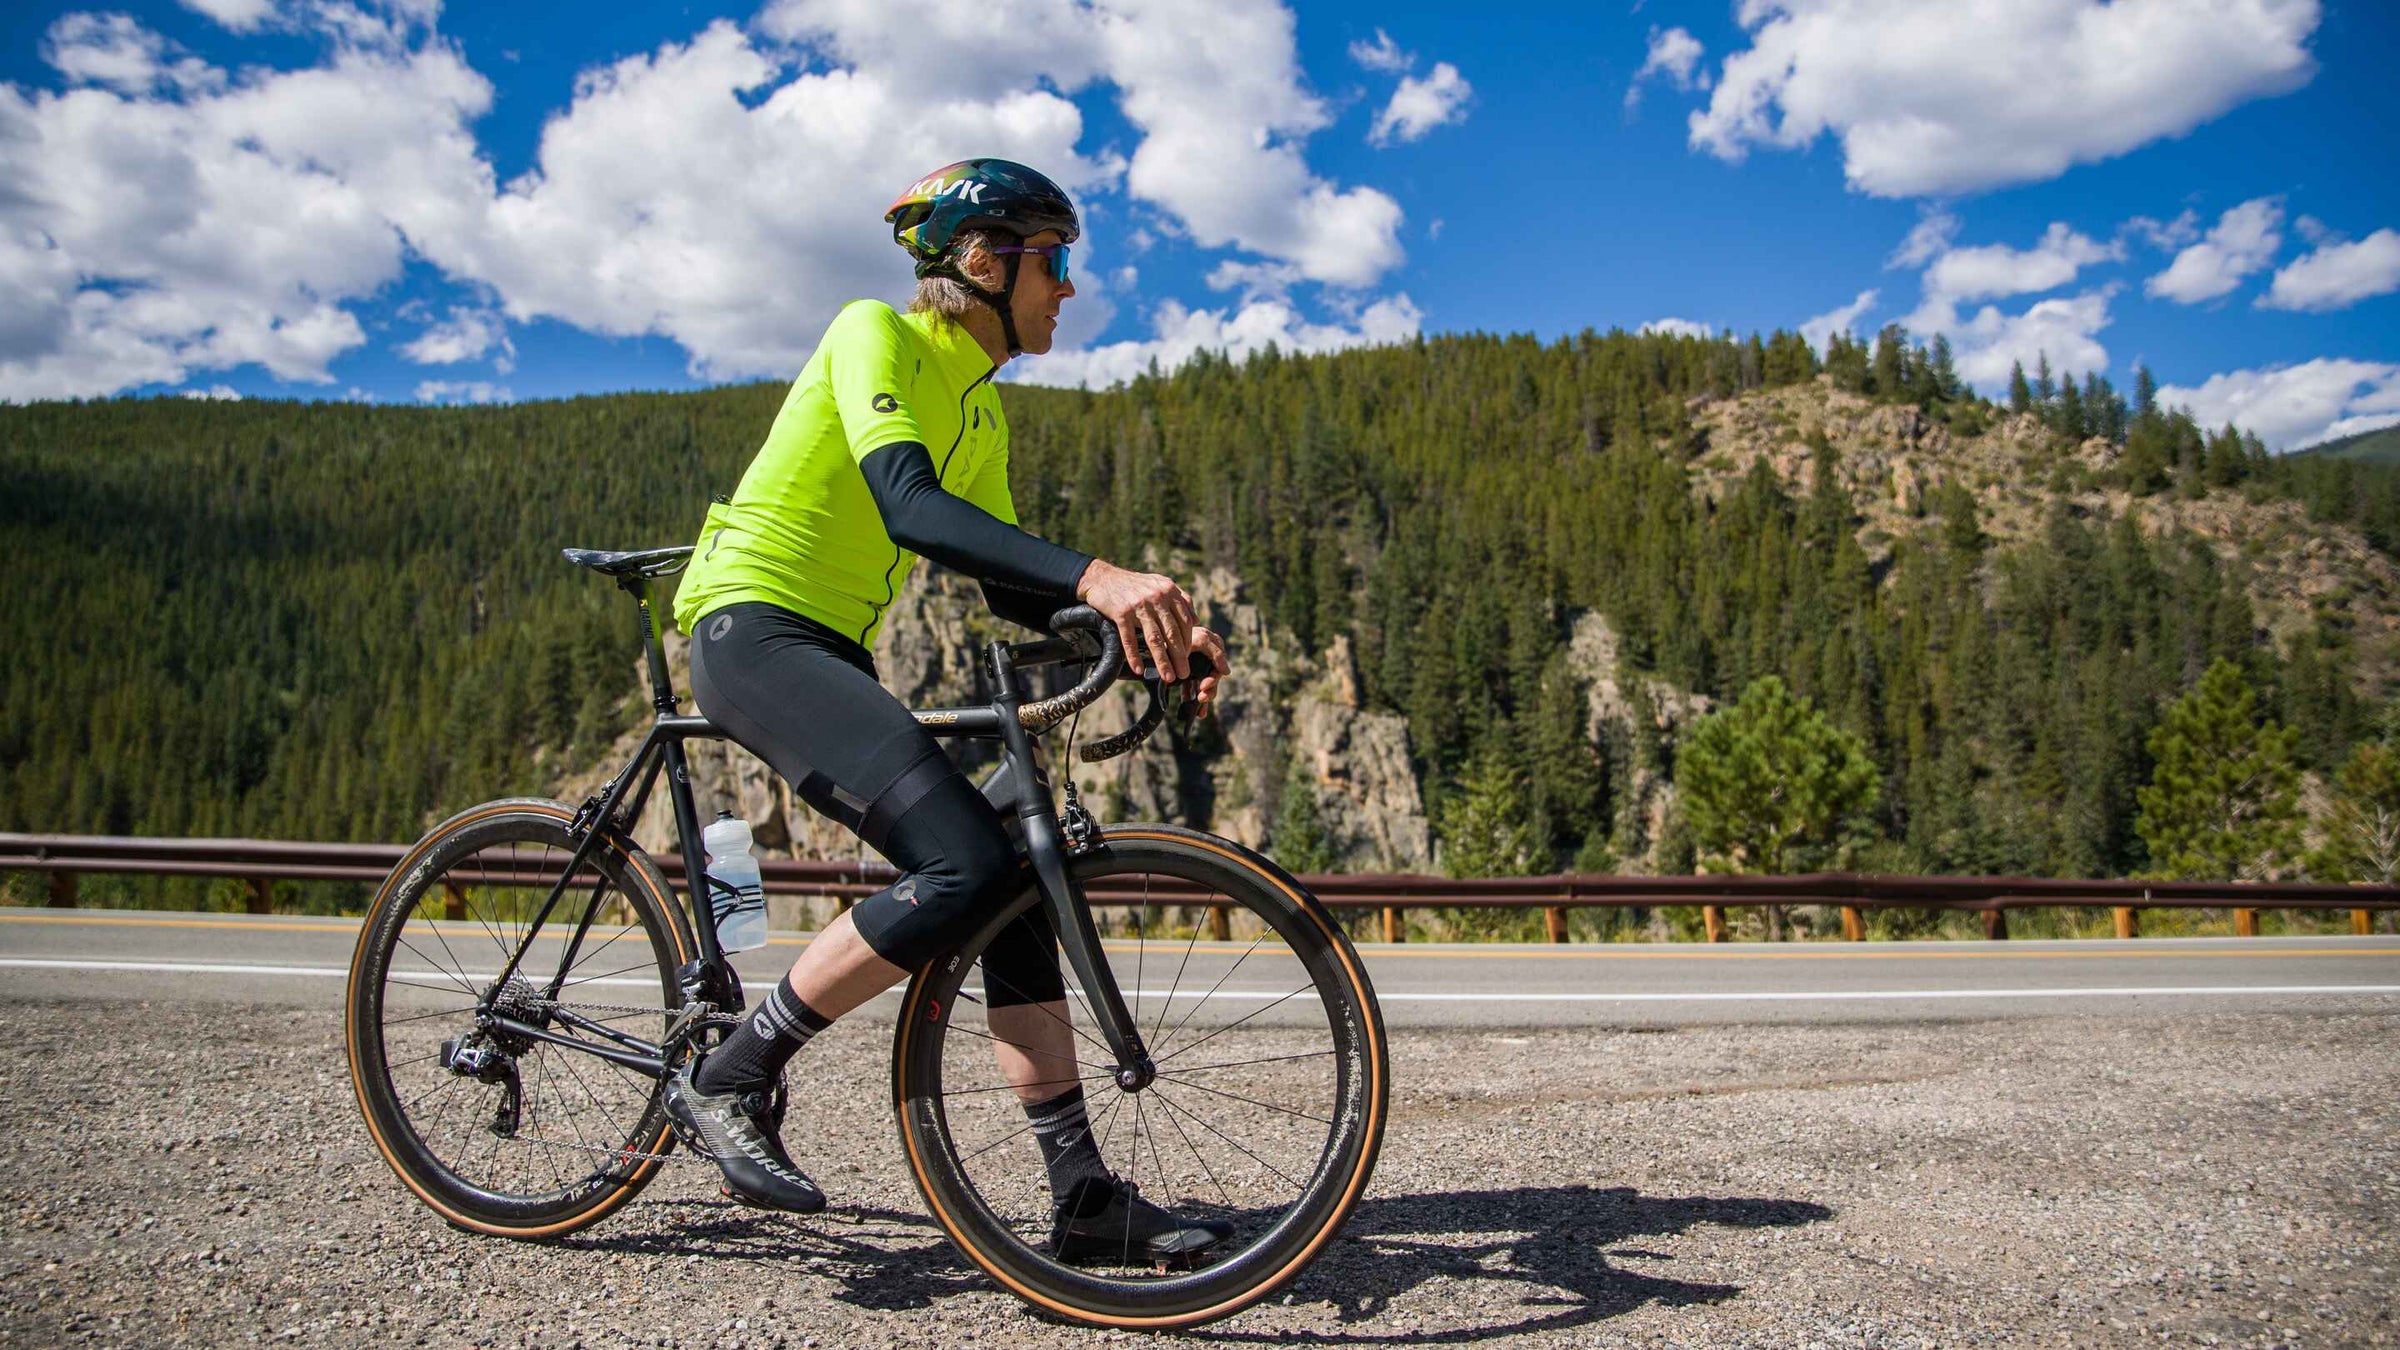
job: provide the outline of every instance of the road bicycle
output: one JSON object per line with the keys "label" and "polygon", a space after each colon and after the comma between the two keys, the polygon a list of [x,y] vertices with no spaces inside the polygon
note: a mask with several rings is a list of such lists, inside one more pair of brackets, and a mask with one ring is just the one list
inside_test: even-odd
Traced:
{"label": "road bicycle", "polygon": [[[1053,637],[981,650],[988,704],[913,712],[933,735],[998,743],[999,763],[982,787],[1019,834],[1034,883],[964,943],[911,974],[895,1026],[891,1083],[903,1156],[932,1217],[966,1257],[1013,1294],[1065,1320],[1118,1328],[1176,1328],[1223,1317],[1276,1291],[1325,1250],[1369,1183],[1387,1113],[1388,1061],[1381,1015],[1363,963],[1327,911],[1289,875],[1261,855],[1208,833],[1162,824],[1100,824],[1068,786],[1062,811],[1034,745],[1125,674],[1115,626],[1080,606],[1053,617]],[[652,585],[683,570],[689,547],[629,552],[565,550],[568,559],[611,578],[638,603],[655,721],[630,761],[580,806],[530,797],[488,801],[445,820],[409,850],[382,886],[362,926],[347,985],[346,1038],[355,1091],[375,1145],[410,1190],[452,1225],[486,1235],[551,1240],[607,1218],[651,1180],[675,1144],[662,1084],[687,1056],[722,1040],[745,1004],[741,982],[719,948],[709,906],[677,891],[631,833],[661,776],[668,786],[685,880],[706,877],[684,743],[723,734],[704,717],[680,712],[661,642]],[[1155,1204],[1234,1228],[1193,1267],[1064,1265],[1047,1251],[1051,1195],[1025,1115],[994,1057],[981,955],[1006,926],[1043,907],[1064,953],[1076,1063],[1103,1156]],[[1151,674],[1148,708],[1128,730],[1080,750],[1087,763],[1129,750],[1159,728],[1176,693]],[[1085,666],[1072,689],[1034,698],[1032,671]],[[1091,902],[1130,908],[1130,933],[1103,941]],[[781,1120],[782,1089],[758,1108]]]}

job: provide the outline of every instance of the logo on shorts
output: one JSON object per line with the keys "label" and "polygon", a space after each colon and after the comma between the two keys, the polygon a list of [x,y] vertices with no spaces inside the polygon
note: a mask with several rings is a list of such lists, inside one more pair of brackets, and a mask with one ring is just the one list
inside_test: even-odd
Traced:
{"label": "logo on shorts", "polygon": [[720,615],[709,628],[707,636],[711,641],[720,640],[726,636],[732,626],[733,622],[730,615]]}
{"label": "logo on shorts", "polygon": [[897,411],[899,405],[895,396],[889,393],[878,393],[871,399],[871,407],[878,413],[892,413]]}
{"label": "logo on shorts", "polygon": [[892,887],[891,895],[913,906],[917,903],[916,896],[917,889],[915,877],[904,878]]}

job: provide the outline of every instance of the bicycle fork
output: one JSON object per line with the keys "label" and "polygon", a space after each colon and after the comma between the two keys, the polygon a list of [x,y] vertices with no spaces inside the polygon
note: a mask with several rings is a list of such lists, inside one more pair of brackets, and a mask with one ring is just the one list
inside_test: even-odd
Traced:
{"label": "bicycle fork", "polygon": [[1066,849],[1050,786],[1035,760],[1030,738],[1016,715],[1021,701],[1016,672],[1006,644],[994,643],[986,651],[987,668],[998,696],[999,734],[1011,763],[1022,768],[1023,777],[1013,784],[1016,816],[1024,832],[1027,851],[1055,931],[1102,1038],[1115,1058],[1114,1081],[1121,1090],[1135,1093],[1149,1086],[1157,1073],[1137,1025],[1105,960],[1097,927],[1068,873]]}

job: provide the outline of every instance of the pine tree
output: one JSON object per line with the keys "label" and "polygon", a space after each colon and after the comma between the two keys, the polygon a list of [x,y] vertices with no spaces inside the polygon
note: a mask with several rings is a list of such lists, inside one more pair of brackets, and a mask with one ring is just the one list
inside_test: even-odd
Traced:
{"label": "pine tree", "polygon": [[[1877,774],[1858,737],[1836,728],[1808,702],[1794,697],[1780,678],[1769,674],[1752,681],[1736,704],[1700,719],[1683,745],[1677,759],[1676,780],[1681,807],[1705,867],[1769,875],[1783,873],[1798,850],[1830,845],[1846,819],[1869,808],[1875,797]],[[1780,937],[1780,912],[1769,911],[1770,937]]]}
{"label": "pine tree", "polygon": [[1334,871],[1339,865],[1341,849],[1323,822],[1317,782],[1304,759],[1296,754],[1290,760],[1281,791],[1281,798],[1272,833],[1272,845],[1278,865],[1293,873],[1317,873]]}
{"label": "pine tree", "polygon": [[[1962,391],[1962,384],[1956,368],[1953,349],[1945,334],[1936,333],[1931,348],[1931,382],[1936,398],[1947,402],[1958,399]],[[2020,366],[2016,372],[2016,378],[2021,381],[2022,372]]]}
{"label": "pine tree", "polygon": [[2324,822],[2325,841],[2310,860],[2309,869],[2315,881],[2363,881],[2388,885],[2400,880],[2400,755],[2371,740],[2358,745],[2337,776],[2333,804]]}
{"label": "pine tree", "polygon": [[2255,715],[2256,695],[2237,664],[2218,658],[2190,693],[2170,707],[2147,741],[2155,766],[2150,784],[2139,790],[2138,832],[2149,848],[2154,873],[2173,878],[2226,880],[2263,879],[2277,875],[2290,864],[2299,847],[2298,773],[2291,756],[2293,733],[2270,720],[2261,726]]}
{"label": "pine tree", "polygon": [[2157,400],[2158,386],[2149,366],[2145,364],[2137,368],[2133,414],[2136,420],[2150,419],[2157,414]]}
{"label": "pine tree", "polygon": [[2009,406],[2012,414],[2021,415],[2030,411],[2033,403],[2033,395],[2021,362],[2012,362],[2008,392]]}
{"label": "pine tree", "polygon": [[1525,785],[1503,747],[1504,738],[1494,734],[1470,763],[1464,781],[1440,814],[1441,863],[1449,875],[1458,878],[1527,875],[1545,863],[1526,801]]}

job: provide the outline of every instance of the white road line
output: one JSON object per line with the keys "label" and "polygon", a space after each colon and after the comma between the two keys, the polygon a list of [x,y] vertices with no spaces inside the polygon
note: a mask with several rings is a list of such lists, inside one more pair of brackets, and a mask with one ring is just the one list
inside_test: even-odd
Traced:
{"label": "white road line", "polygon": [[[1587,993],[1493,993],[1379,992],[1380,1002],[1538,1003],[1809,1002],[2049,998],[2107,998],[2230,995],[2400,995],[2400,984],[2366,985],[2186,986],[2004,989]],[[136,962],[43,958],[0,958],[0,967],[72,971],[309,977],[347,977],[347,968],[178,962]],[[1274,1000],[1292,997],[1291,990],[1217,990],[1213,997],[1235,1000]],[[1127,990],[1125,996],[1149,999],[1197,997],[1192,990]],[[653,980],[619,977],[578,982],[596,986],[656,987]],[[455,979],[447,972],[427,970],[397,972],[418,979]],[[773,982],[745,981],[745,988],[762,990],[774,987]],[[469,979],[488,978],[488,973],[476,972]]]}

